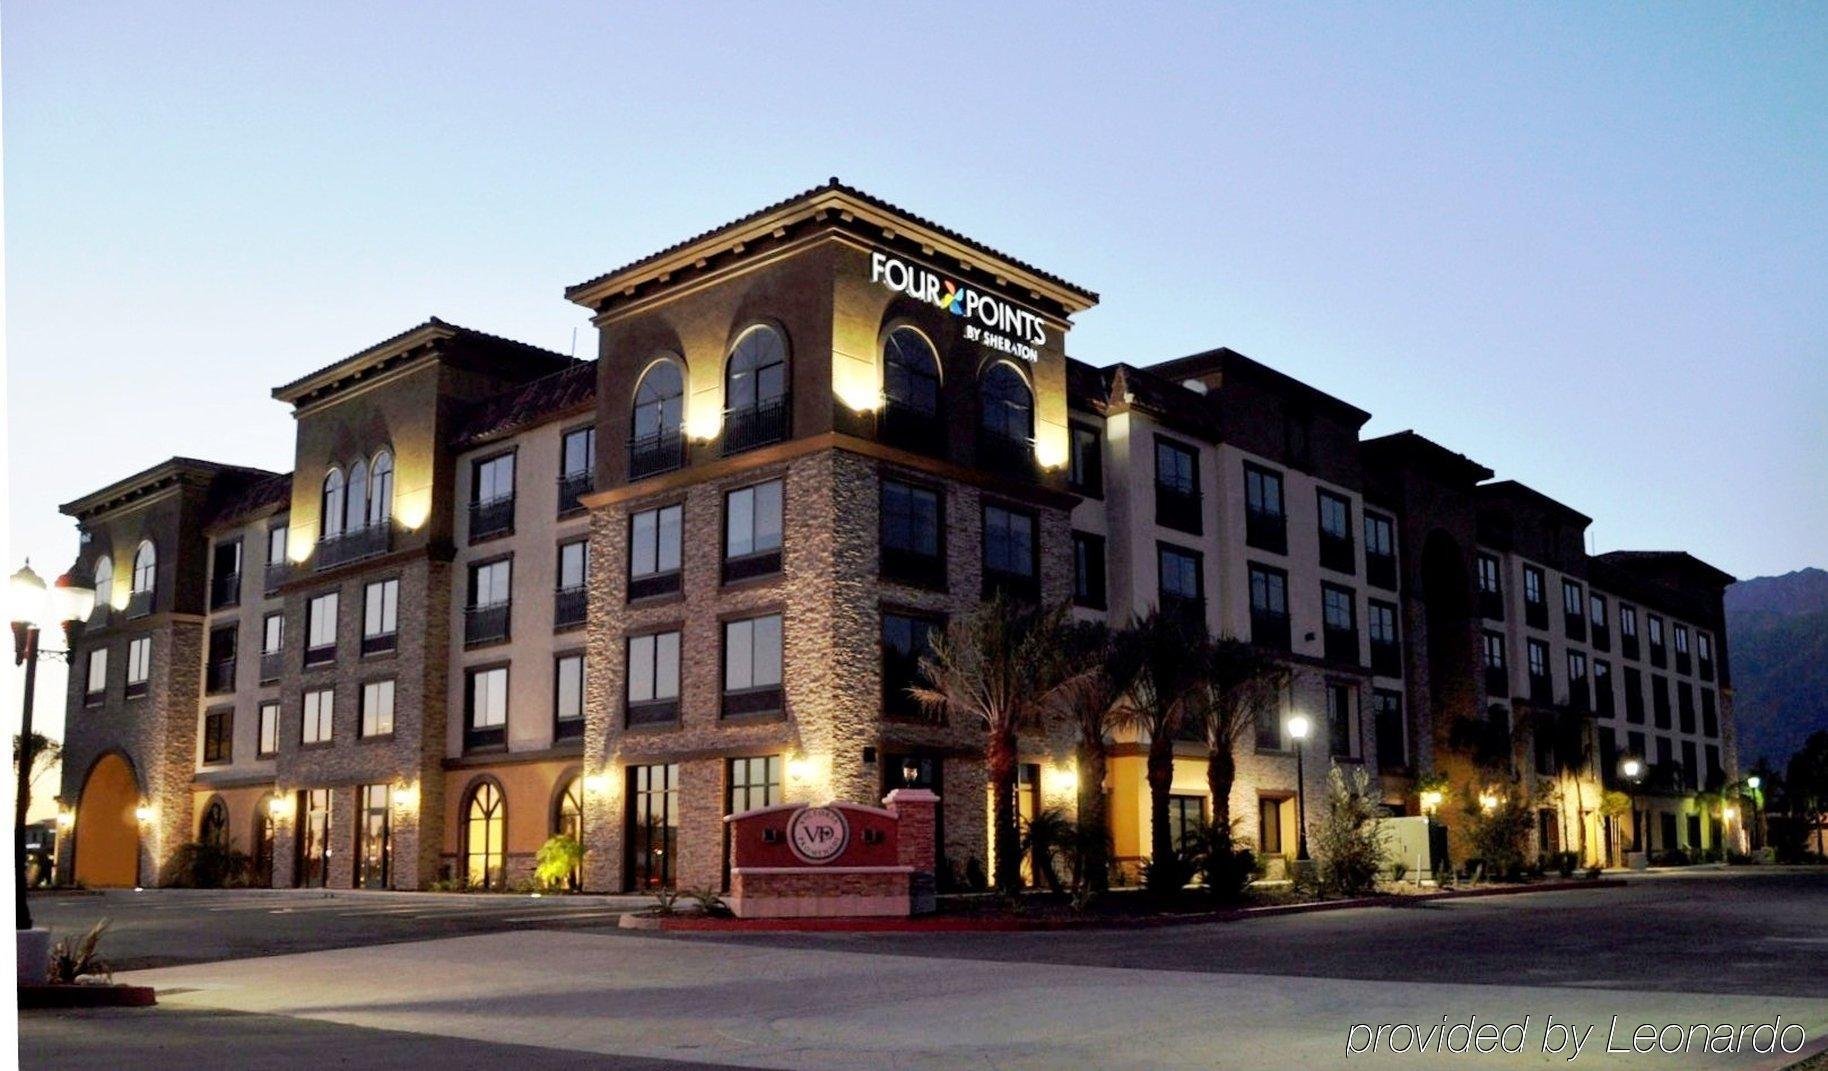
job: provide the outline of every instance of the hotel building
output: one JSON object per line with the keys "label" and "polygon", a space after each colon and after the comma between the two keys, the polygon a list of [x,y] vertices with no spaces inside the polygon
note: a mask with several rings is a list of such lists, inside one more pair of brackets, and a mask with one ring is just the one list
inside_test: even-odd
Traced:
{"label": "hotel building", "polygon": [[[273,390],[298,428],[290,474],[175,457],[65,505],[82,535],[73,574],[97,582],[97,614],[73,632],[63,788],[65,878],[102,886],[169,882],[181,845],[212,840],[249,853],[258,884],[420,888],[442,881],[497,888],[524,881],[548,836],[571,832],[588,848],[576,884],[598,892],[725,882],[724,814],[793,799],[873,800],[904,784],[937,791],[945,882],[989,866],[982,729],[921,716],[904,692],[928,637],[995,590],[1119,625],[1158,606],[1266,648],[1293,668],[1288,692],[1240,748],[1231,812],[1272,858],[1294,854],[1296,757],[1282,724],[1294,709],[1312,714],[1306,792],[1321,792],[1330,762],[1364,767],[1394,812],[1418,813],[1424,780],[1442,773],[1463,793],[1557,776],[1569,788],[1539,821],[1539,849],[1713,848],[1733,836],[1696,793],[1733,777],[1732,718],[1720,592],[1731,578],[1680,552],[1584,553],[1585,516],[1413,433],[1363,439],[1367,412],[1226,348],[1157,363],[1090,365],[1067,356],[1071,319],[1098,302],[1095,293],[834,181],[566,290],[599,330],[598,358],[585,362],[434,319]],[[1117,854],[1134,869],[1150,843],[1143,740],[1111,739],[1105,787]],[[1051,723],[1024,735],[1019,808],[1075,807],[1074,731]],[[1172,822],[1210,816],[1202,745],[1177,743]],[[1589,756],[1571,773],[1549,753],[1547,726],[1575,719]],[[1625,755],[1647,764],[1626,816],[1601,811]]]}

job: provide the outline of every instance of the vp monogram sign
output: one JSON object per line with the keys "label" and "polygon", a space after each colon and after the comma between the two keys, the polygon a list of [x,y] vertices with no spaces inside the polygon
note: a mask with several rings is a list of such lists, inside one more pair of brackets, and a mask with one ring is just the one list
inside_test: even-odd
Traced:
{"label": "vp monogram sign", "polygon": [[834,807],[808,807],[797,811],[790,820],[788,828],[789,847],[797,858],[809,864],[824,864],[841,855],[849,841],[849,827],[844,815]]}

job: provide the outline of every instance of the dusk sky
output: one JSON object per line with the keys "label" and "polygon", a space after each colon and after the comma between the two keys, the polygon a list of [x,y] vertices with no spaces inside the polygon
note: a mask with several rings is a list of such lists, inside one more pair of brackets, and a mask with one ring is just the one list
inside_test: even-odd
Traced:
{"label": "dusk sky", "polygon": [[1591,549],[1682,548],[1742,577],[1828,564],[1828,7],[1821,5],[1122,7],[1009,9],[862,5],[83,5],[9,4],[3,26],[10,571],[25,554],[49,577],[73,558],[74,528],[55,506],[173,454],[289,470],[294,429],[269,389],[433,316],[565,351],[595,352],[586,312],[562,300],[563,287],[835,176],[1101,293],[1068,340],[1080,360],[1146,363],[1226,344],[1373,412],[1367,435],[1411,428],[1595,517]]}

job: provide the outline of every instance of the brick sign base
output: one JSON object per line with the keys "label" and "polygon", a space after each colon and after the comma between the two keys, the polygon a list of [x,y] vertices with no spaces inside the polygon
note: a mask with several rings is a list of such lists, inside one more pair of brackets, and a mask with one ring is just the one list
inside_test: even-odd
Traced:
{"label": "brick sign base", "polygon": [[726,817],[731,833],[731,909],[738,918],[905,916],[933,911],[936,795],[923,789],[899,789],[886,796],[884,809],[839,801],[815,807],[795,803],[761,808]]}

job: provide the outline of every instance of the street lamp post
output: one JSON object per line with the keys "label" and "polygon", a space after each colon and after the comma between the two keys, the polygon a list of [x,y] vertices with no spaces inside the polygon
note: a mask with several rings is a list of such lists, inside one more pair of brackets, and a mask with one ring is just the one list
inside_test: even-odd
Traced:
{"label": "street lamp post", "polygon": [[1755,774],[1748,777],[1745,783],[1750,792],[1752,806],[1751,847],[1754,852],[1763,848],[1762,811],[1762,778]]}
{"label": "street lamp post", "polygon": [[1289,717],[1286,723],[1287,732],[1294,741],[1297,759],[1298,844],[1297,861],[1309,860],[1305,815],[1304,743],[1312,725],[1306,715],[1294,714]]}
{"label": "street lamp post", "polygon": [[34,928],[27,897],[25,836],[30,799],[30,774],[34,748],[33,723],[37,660],[43,656],[66,657],[67,651],[42,651],[40,644],[40,621],[50,619],[61,623],[83,619],[93,607],[95,592],[67,576],[60,577],[52,592],[29,566],[29,561],[10,578],[9,607],[15,646],[15,663],[24,665],[23,704],[18,752],[14,861],[16,888],[16,929],[23,931]]}
{"label": "street lamp post", "polygon": [[1631,791],[1639,782],[1643,776],[1644,768],[1642,761],[1634,756],[1628,756],[1619,763],[1619,771],[1628,787],[1625,793],[1632,807],[1633,851],[1640,851],[1644,839],[1636,806],[1635,794]]}

